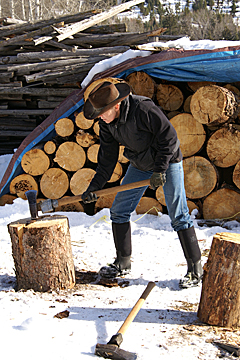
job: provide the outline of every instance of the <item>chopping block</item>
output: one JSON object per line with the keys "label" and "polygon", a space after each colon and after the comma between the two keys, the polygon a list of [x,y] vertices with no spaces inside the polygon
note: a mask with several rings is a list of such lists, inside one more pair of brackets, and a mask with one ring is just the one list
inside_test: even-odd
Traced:
{"label": "chopping block", "polygon": [[19,220],[8,224],[8,231],[10,235],[12,244],[12,253],[14,261],[17,286],[17,290],[24,289],[32,289],[36,291],[44,292],[52,290],[62,290],[74,288],[75,283],[75,272],[73,259],[68,217],[60,215],[49,215],[39,217],[36,219],[28,218]]}

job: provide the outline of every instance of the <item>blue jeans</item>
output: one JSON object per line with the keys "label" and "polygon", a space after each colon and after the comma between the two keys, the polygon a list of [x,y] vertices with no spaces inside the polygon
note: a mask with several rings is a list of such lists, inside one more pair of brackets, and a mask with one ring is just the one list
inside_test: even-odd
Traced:
{"label": "blue jeans", "polygon": [[[186,197],[184,185],[184,176],[182,162],[177,163],[170,163],[166,175],[166,182],[163,188],[169,217],[170,217],[172,226],[175,231],[184,230],[194,225],[190,217]],[[113,223],[120,223],[129,222],[131,214],[136,208],[142,196],[147,188],[147,186],[139,188],[125,191],[117,194],[110,210],[110,217]],[[137,181],[149,179],[153,172],[151,171],[142,171],[130,165],[129,166],[122,182],[122,185]]]}

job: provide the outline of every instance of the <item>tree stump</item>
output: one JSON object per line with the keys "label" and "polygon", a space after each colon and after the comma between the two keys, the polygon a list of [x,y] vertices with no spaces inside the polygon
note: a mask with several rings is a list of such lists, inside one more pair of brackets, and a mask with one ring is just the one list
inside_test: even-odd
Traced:
{"label": "tree stump", "polygon": [[42,193],[46,198],[53,199],[58,199],[62,197],[67,191],[69,187],[69,180],[67,175],[62,169],[56,168],[50,168],[43,174],[41,179],[40,182],[40,188],[42,192]]}
{"label": "tree stump", "polygon": [[27,199],[25,193],[26,191],[31,190],[36,190],[38,193],[38,185],[34,177],[28,174],[21,174],[14,178],[13,179],[10,183],[10,185],[9,190],[11,194],[15,194],[19,197],[25,200]]}
{"label": "tree stump", "polygon": [[50,161],[48,156],[47,156],[43,150],[39,149],[35,148],[37,149],[32,149],[25,153],[22,158],[21,163],[21,165],[25,173],[35,176],[41,175],[48,169],[50,165]]}
{"label": "tree stump", "polygon": [[60,167],[68,171],[76,171],[83,167],[85,163],[86,159],[86,155],[84,150],[81,146],[74,142],[68,141],[66,141],[59,146],[55,156],[54,161],[57,162]]}
{"label": "tree stump", "polygon": [[58,135],[62,137],[67,137],[73,134],[74,130],[74,124],[72,120],[68,118],[60,118],[55,124],[55,130],[57,134]]}
{"label": "tree stump", "polygon": [[201,296],[197,315],[202,322],[213,325],[230,328],[240,327],[240,261],[240,234],[226,233],[222,232],[214,235],[207,263],[204,266],[204,273]]}
{"label": "tree stump", "polygon": [[184,97],[182,92],[179,88],[174,85],[168,84],[159,84],[157,88],[157,90],[156,95],[158,104],[164,109],[162,110],[171,111],[177,110],[182,106],[184,99]]}
{"label": "tree stump", "polygon": [[206,137],[206,133],[204,129],[203,125],[196,121],[191,114],[185,113],[177,115],[170,120],[171,123],[175,129],[177,133],[178,138],[180,142],[180,148],[184,157],[189,157],[195,154],[200,151],[204,144]]}
{"label": "tree stump", "polygon": [[193,156],[183,160],[184,178],[185,189],[186,191],[186,196],[191,199],[197,199],[202,198],[206,196],[213,191],[216,185],[218,180],[218,176],[217,172],[215,168],[211,163],[211,162],[204,158],[199,156]]}
{"label": "tree stump", "polygon": [[207,153],[210,159],[214,165],[225,168],[235,165],[240,159],[240,132],[233,126],[229,125],[218,130],[213,133],[209,139],[206,147]]}
{"label": "tree stump", "polygon": [[240,194],[232,189],[227,188],[223,188],[213,192],[207,196],[203,202],[203,219],[217,219],[234,220],[232,219],[240,220]]}
{"label": "tree stump", "polygon": [[68,218],[64,216],[56,215],[52,216],[46,216],[40,217],[34,222],[30,218],[17,221],[8,224],[8,230],[11,237],[12,245],[12,252],[15,266],[15,270],[17,282],[17,290],[24,289],[32,289],[35,291],[45,292],[51,290],[56,290],[71,289],[75,284],[75,273],[71,245]]}
{"label": "tree stump", "polygon": [[141,72],[134,72],[127,76],[126,81],[128,83],[132,90],[133,94],[137,95],[144,96],[151,98],[153,97],[155,90],[155,83],[153,79],[147,74],[144,72],[139,71]]}
{"label": "tree stump", "polygon": [[224,123],[230,119],[233,119],[237,117],[238,108],[238,104],[235,96],[232,92],[225,88],[215,85],[200,87],[192,96],[190,106],[191,112],[194,118],[199,122],[207,125],[220,124]]}

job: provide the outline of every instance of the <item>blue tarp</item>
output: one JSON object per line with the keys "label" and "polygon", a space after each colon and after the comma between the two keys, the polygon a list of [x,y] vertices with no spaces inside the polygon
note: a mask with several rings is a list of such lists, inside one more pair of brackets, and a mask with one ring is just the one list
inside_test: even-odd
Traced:
{"label": "blue tarp", "polygon": [[[124,79],[131,73],[137,71],[143,71],[154,78],[171,81],[190,82],[198,82],[207,81],[221,83],[225,83],[240,82],[240,46],[228,48],[211,50],[173,50],[156,53],[146,57],[141,57],[130,59],[101,73],[96,75],[93,80],[110,76]],[[83,90],[79,95],[78,102],[69,101],[69,109],[63,111],[60,116],[52,116],[52,122],[45,128],[43,123],[47,122],[48,118],[40,125],[43,130],[34,138],[34,132],[27,137],[24,145],[21,144],[18,150],[14,155],[4,176],[0,185],[0,196],[9,192],[9,185],[12,179],[23,172],[21,165],[21,160],[24,154],[35,146],[40,142],[49,140],[55,136],[54,123],[59,119],[65,117],[73,117],[74,111],[81,111],[83,104]],[[75,105],[71,106],[72,102]],[[59,114],[59,111],[55,113]]]}

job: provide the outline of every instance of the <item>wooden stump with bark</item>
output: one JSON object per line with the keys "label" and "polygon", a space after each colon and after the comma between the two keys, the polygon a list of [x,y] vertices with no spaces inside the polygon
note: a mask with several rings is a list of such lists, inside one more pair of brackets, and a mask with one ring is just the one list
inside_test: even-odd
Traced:
{"label": "wooden stump with bark", "polygon": [[223,232],[214,235],[209,255],[207,262],[204,266],[204,273],[201,296],[197,315],[202,322],[213,325],[230,328],[240,327],[240,261],[240,234],[228,233]]}
{"label": "wooden stump with bark", "polygon": [[35,222],[30,219],[22,219],[8,224],[8,230],[11,237],[12,245],[12,252],[15,266],[15,270],[17,282],[17,289],[32,289],[35,291],[45,292],[51,290],[56,290],[71,289],[75,284],[75,273],[71,245],[68,218],[64,216],[56,215],[52,216],[45,216],[39,217]]}

